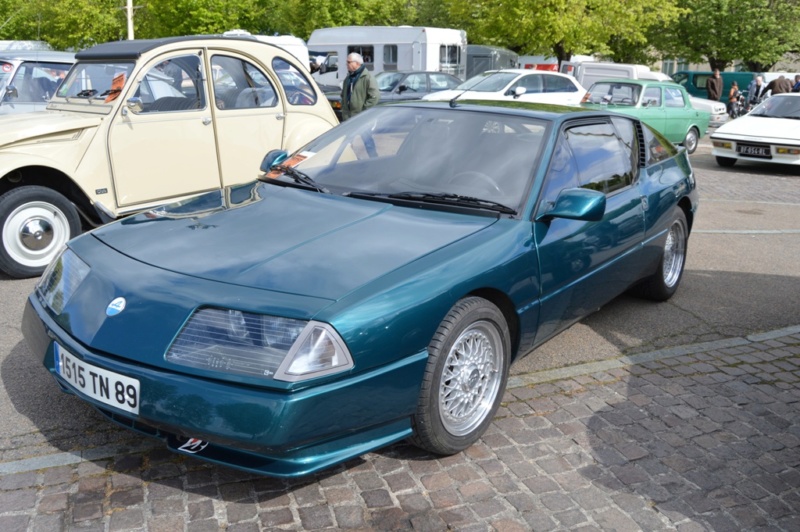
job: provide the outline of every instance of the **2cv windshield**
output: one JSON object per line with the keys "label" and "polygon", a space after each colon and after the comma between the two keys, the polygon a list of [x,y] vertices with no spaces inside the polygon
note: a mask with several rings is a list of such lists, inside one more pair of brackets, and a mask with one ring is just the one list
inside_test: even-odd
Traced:
{"label": "2cv windshield", "polygon": [[118,97],[129,78],[134,66],[133,62],[105,62],[101,63],[91,62],[79,62],[74,66],[57,92],[56,96],[69,99],[82,99],[94,101],[98,100],[109,103]]}

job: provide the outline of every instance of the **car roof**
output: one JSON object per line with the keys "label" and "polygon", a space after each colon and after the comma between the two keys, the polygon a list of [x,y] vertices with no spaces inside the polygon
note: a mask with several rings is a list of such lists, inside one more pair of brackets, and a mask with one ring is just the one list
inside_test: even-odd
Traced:
{"label": "car roof", "polygon": [[229,41],[236,40],[262,44],[266,46],[275,46],[268,43],[262,42],[251,36],[196,35],[191,36],[183,36],[152,39],[113,41],[101,44],[77,53],[75,58],[82,60],[125,59],[137,59],[146,53],[159,47],[175,43],[185,43],[205,41]]}
{"label": "car roof", "polygon": [[635,85],[643,86],[646,85],[653,85],[675,87],[680,87],[682,86],[672,81],[666,81],[643,79],[617,78],[606,78],[597,80],[592,84],[605,83],[615,83]]}
{"label": "car roof", "polygon": [[456,110],[506,114],[535,118],[555,122],[562,122],[567,119],[580,118],[594,118],[598,116],[598,112],[612,116],[620,116],[615,113],[577,107],[517,101],[477,100],[466,99],[462,100],[456,99],[455,104],[451,105],[452,100],[414,100],[382,104],[381,106],[421,107],[436,108],[448,108]]}
{"label": "car roof", "polygon": [[10,50],[8,51],[0,51],[0,60],[7,61],[12,61],[16,60],[25,61],[36,60],[34,61],[57,62],[67,62],[71,63],[75,62],[75,55],[69,52],[47,51],[16,51]]}

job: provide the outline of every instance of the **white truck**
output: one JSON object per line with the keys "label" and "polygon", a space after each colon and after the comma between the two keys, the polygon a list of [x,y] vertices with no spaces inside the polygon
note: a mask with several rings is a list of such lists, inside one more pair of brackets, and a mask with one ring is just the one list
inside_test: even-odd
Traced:
{"label": "white truck", "polygon": [[374,73],[385,71],[433,71],[451,74],[462,79],[466,78],[467,40],[465,31],[456,29],[403,26],[349,26],[317,29],[313,31],[308,41],[308,48],[327,54],[318,72],[312,74],[319,84],[340,86],[347,75],[345,56],[354,52],[362,54],[367,69]]}

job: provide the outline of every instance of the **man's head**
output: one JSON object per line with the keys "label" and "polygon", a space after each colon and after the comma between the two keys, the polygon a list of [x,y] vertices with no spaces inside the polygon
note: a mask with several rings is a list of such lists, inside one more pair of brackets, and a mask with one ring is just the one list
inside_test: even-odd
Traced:
{"label": "man's head", "polygon": [[359,68],[363,63],[363,57],[358,53],[350,53],[347,57],[347,68],[349,72],[353,72]]}
{"label": "man's head", "polygon": [[720,71],[718,69],[714,69],[713,72],[713,76],[716,78],[720,77]]}
{"label": "man's head", "polygon": [[795,82],[800,82],[800,74],[796,74],[798,75],[795,75]]}
{"label": "man's head", "polygon": [[757,86],[758,85],[761,85],[763,82],[763,77],[760,75],[759,75],[755,78]]}

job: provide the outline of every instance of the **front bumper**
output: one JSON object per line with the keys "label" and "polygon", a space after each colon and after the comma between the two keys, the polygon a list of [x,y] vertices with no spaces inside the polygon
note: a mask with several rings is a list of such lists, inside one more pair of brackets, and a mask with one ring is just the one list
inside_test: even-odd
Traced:
{"label": "front bumper", "polygon": [[[406,438],[412,434],[411,417],[416,408],[419,390],[427,360],[426,351],[363,374],[349,375],[340,380],[295,391],[270,390],[172,372],[111,357],[87,348],[73,339],[52,319],[34,293],[29,297],[24,313],[22,329],[31,351],[47,368],[64,391],[78,395],[114,422],[147,435],[164,439],[170,449],[216,463],[272,476],[293,477],[309,474]],[[54,345],[56,341],[77,357],[99,367],[139,380],[141,386],[139,416],[116,409],[77,392],[55,370]],[[180,450],[188,438],[198,438],[209,444],[197,452]]]}
{"label": "front bumper", "polygon": [[[746,138],[722,138],[712,134],[711,139],[712,145],[712,155],[717,157],[747,161],[759,162],[790,165],[800,165],[800,145],[793,145],[786,143],[777,143],[759,138],[748,139]],[[757,155],[749,155],[745,153],[740,153],[739,144],[762,147],[769,150],[769,156]]]}

